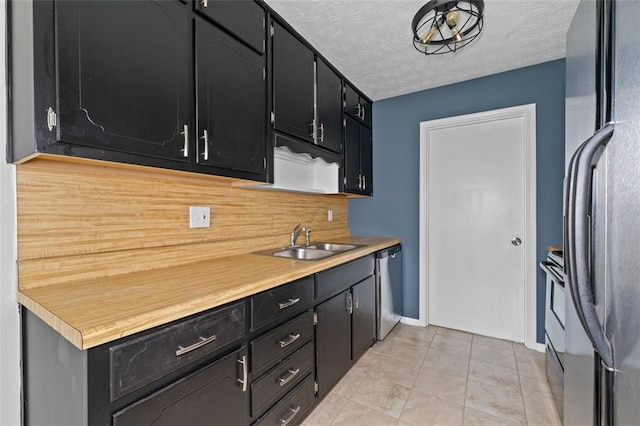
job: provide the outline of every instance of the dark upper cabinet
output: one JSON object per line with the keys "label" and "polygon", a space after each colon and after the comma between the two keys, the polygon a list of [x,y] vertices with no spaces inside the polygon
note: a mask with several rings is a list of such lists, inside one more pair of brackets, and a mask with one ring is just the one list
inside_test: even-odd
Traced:
{"label": "dark upper cabinet", "polygon": [[190,36],[188,7],[176,1],[165,2],[147,1],[61,1],[56,3],[56,51],[58,76],[57,139],[61,142],[158,158],[189,161],[190,91]]}
{"label": "dark upper cabinet", "polygon": [[367,99],[348,84],[345,84],[345,112],[368,127],[372,127],[372,104]]}
{"label": "dark upper cabinet", "polygon": [[343,133],[342,120],[342,81],[339,75],[334,72],[322,59],[318,58],[316,62],[317,104],[317,135],[316,140],[319,145],[338,153],[342,153],[342,137]]}
{"label": "dark upper cabinet", "polygon": [[357,284],[352,287],[353,308],[352,321],[352,359],[355,363],[374,343],[376,338],[375,321],[376,312],[375,311],[375,276],[370,276],[365,280]]}
{"label": "dark upper cabinet", "polygon": [[256,2],[245,0],[195,0],[195,6],[197,11],[210,19],[237,37],[255,50],[260,53],[264,53],[265,49],[265,12]]}
{"label": "dark upper cabinet", "polygon": [[309,142],[314,142],[314,53],[292,34],[277,23],[273,22],[272,64],[273,68],[273,99],[274,129]]}
{"label": "dark upper cabinet", "polygon": [[197,163],[258,174],[265,172],[266,120],[267,113],[265,71],[265,56],[256,52],[227,34],[217,27],[197,17],[196,22],[196,85],[197,135]]}
{"label": "dark upper cabinet", "polygon": [[365,195],[372,195],[373,189],[372,148],[372,136],[371,129],[365,126],[350,116],[346,116],[345,139],[344,162],[344,191],[354,193]]}

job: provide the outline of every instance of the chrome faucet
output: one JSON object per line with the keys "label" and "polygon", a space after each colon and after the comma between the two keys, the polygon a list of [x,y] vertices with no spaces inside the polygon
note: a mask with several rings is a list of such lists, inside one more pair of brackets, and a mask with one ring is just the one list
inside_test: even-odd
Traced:
{"label": "chrome faucet", "polygon": [[311,241],[310,234],[312,231],[312,229],[310,228],[304,227],[303,230],[305,233],[305,245],[307,246],[311,245]]}
{"label": "chrome faucet", "polygon": [[303,228],[301,223],[298,223],[293,230],[290,235],[290,246],[295,246],[298,236],[303,232],[304,228]]}

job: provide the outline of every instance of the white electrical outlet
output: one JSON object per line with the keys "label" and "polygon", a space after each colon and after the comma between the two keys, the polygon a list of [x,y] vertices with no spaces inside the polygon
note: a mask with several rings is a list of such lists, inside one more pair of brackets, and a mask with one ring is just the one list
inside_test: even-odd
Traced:
{"label": "white electrical outlet", "polygon": [[327,212],[327,220],[330,222],[334,221],[333,220],[333,210],[329,209]]}
{"label": "white electrical outlet", "polygon": [[189,210],[190,216],[190,228],[210,228],[210,207],[206,206],[190,206]]}

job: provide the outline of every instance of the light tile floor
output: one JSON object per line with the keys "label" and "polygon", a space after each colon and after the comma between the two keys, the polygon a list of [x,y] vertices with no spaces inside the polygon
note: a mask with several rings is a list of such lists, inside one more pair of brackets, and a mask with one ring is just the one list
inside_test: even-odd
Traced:
{"label": "light tile floor", "polygon": [[383,342],[376,343],[358,362],[304,421],[305,426],[325,425],[402,426],[452,425],[561,425],[545,376],[543,354],[527,349],[523,345],[438,327],[415,327],[398,324]]}

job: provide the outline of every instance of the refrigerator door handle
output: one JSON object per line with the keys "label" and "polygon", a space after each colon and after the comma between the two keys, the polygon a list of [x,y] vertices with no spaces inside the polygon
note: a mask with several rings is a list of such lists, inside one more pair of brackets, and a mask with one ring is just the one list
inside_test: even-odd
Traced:
{"label": "refrigerator door handle", "polygon": [[589,261],[590,255],[590,236],[591,230],[589,213],[592,191],[592,167],[599,149],[607,144],[613,135],[614,128],[613,124],[607,124],[581,146],[579,154],[574,159],[572,174],[576,180],[572,180],[569,196],[569,209],[568,221],[569,231],[568,240],[570,285],[576,310],[590,340],[605,366],[609,369],[614,369],[612,346],[605,333],[599,320],[595,309]]}

